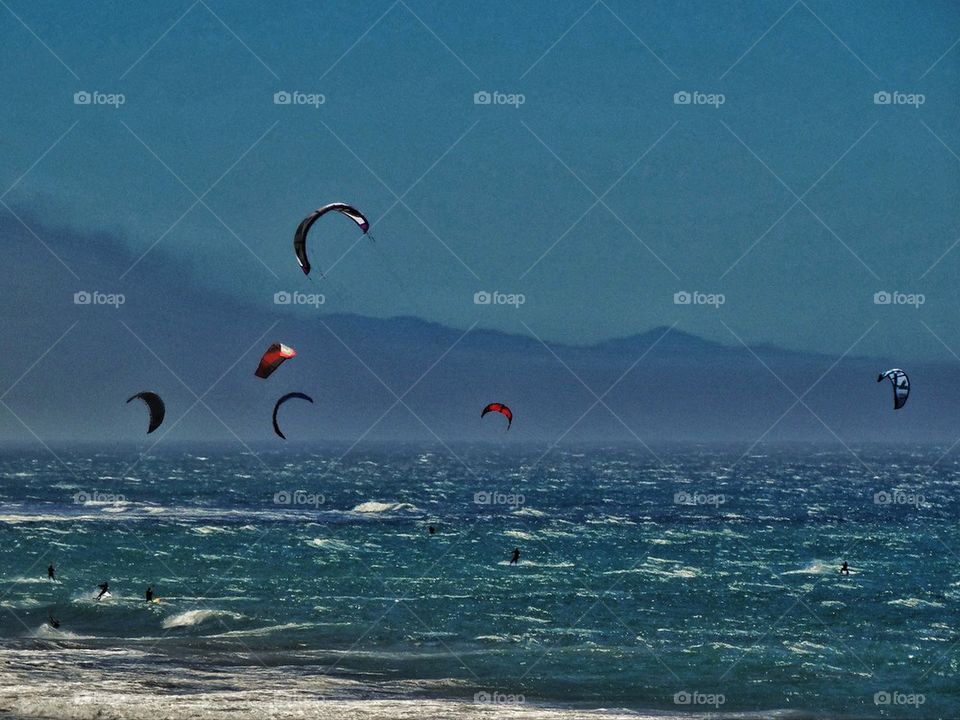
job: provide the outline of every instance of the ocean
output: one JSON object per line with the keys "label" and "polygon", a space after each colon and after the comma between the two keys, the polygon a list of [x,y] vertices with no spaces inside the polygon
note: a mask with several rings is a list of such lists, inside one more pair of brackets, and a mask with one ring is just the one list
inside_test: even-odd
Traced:
{"label": "ocean", "polygon": [[[248,450],[238,447],[170,448],[141,458],[137,448],[4,449],[0,455],[0,716],[23,718],[531,718],[960,718],[960,631],[960,513],[955,493],[960,464],[941,447],[702,446],[549,448],[544,447],[379,445],[360,448],[288,446]],[[109,581],[110,596],[96,601],[97,585]],[[161,602],[143,601],[149,585]],[[45,577],[50,562],[56,566],[57,581]]]}

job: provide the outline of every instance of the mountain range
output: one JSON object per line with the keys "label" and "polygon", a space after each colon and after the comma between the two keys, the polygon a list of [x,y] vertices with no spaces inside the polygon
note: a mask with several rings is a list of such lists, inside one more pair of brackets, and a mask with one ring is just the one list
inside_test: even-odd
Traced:
{"label": "mountain range", "polygon": [[[90,441],[99,443],[216,440],[276,443],[269,420],[274,401],[283,393],[300,390],[312,396],[317,404],[291,403],[283,409],[283,423],[290,441],[374,441],[536,443],[704,441],[810,440],[837,443],[884,441],[953,443],[960,434],[955,422],[960,404],[959,363],[911,363],[912,394],[906,408],[895,412],[889,383],[877,384],[878,372],[901,364],[900,360],[859,356],[855,348],[843,358],[740,343],[729,317],[730,344],[716,343],[668,325],[586,346],[542,342],[517,309],[517,333],[483,328],[485,306],[477,307],[477,323],[472,329],[447,327],[410,316],[369,317],[338,311],[326,303],[317,306],[278,304],[266,292],[262,303],[245,302],[195,280],[213,268],[184,268],[158,250],[118,280],[135,257],[106,234],[89,236],[53,228],[40,237],[8,217],[0,225],[8,261],[2,299],[8,309],[6,352],[0,356],[0,392],[6,407],[0,415],[0,439],[17,443]],[[158,391],[168,404],[165,426],[146,439],[146,409],[124,402],[141,389]],[[283,342],[299,352],[265,382],[252,375],[261,353],[273,342]],[[479,417],[485,403],[507,403],[516,415],[509,433],[501,416]],[[107,303],[110,295],[123,296],[123,304],[76,304],[76,293],[96,293]],[[303,293],[335,287],[296,278]]]}

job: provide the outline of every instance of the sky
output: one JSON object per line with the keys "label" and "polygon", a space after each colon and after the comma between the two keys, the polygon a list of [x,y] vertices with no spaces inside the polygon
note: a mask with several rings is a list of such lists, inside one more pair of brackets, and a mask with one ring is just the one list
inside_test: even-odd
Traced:
{"label": "sky", "polygon": [[[0,9],[0,62],[4,100],[0,105],[0,215],[27,232],[46,265],[28,281],[53,292],[135,293],[138,283],[190,287],[272,310],[277,291],[323,294],[323,312],[345,311],[373,317],[413,315],[462,330],[476,325],[572,344],[588,344],[670,325],[724,344],[761,343],[835,356],[850,353],[954,361],[960,350],[954,279],[960,269],[960,7],[954,2],[527,2],[256,2],[72,3],[5,0]],[[350,201],[372,219],[372,244],[346,218],[325,218],[311,233],[312,276],[304,278],[291,251],[292,232],[309,210],[332,201]],[[58,313],[37,313],[35,331],[52,342],[64,329]],[[0,269],[6,287],[25,281],[15,262]],[[111,247],[129,263],[98,263],[96,253]],[[482,292],[499,292],[504,303],[476,304]],[[33,312],[8,301],[8,319]],[[100,240],[88,249],[67,246],[92,236]],[[307,318],[316,308],[290,307]]]}

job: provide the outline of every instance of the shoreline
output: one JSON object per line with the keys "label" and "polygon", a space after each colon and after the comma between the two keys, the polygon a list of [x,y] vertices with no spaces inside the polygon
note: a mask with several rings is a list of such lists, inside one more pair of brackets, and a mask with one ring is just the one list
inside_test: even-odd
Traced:
{"label": "shoreline", "polygon": [[231,720],[288,719],[315,718],[319,720],[448,720],[817,720],[864,717],[821,712],[778,709],[758,711],[727,711],[713,706],[700,711],[689,709],[636,709],[589,704],[540,701],[491,689],[476,691],[476,684],[453,678],[392,681],[328,676],[320,666],[314,670],[303,666],[231,666],[176,661],[166,656],[142,654],[131,648],[72,648],[45,643],[32,648],[0,648],[0,716],[28,720],[191,720],[211,720],[229,713]]}

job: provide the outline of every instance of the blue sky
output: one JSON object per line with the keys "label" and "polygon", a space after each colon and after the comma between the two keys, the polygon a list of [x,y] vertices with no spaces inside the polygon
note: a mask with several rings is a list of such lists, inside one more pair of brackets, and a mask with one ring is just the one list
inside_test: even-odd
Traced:
{"label": "blue sky", "polygon": [[[723,342],[769,343],[838,355],[846,351],[952,359],[960,349],[954,282],[960,263],[960,140],[960,7],[951,2],[890,3],[766,2],[738,3],[509,2],[480,4],[445,2],[296,3],[201,2],[73,4],[8,0],[0,11],[0,51],[5,99],[0,116],[0,213],[16,213],[37,237],[36,253],[51,253],[47,273],[30,280],[53,289],[135,287],[138,276],[176,272],[176,280],[269,307],[278,289],[325,292],[327,308],[380,317],[410,313],[459,328],[480,325],[572,343],[587,343],[670,325]],[[356,227],[338,217],[314,229],[310,257],[330,278],[305,281],[291,253],[292,230],[310,209],[334,200],[350,201],[371,217],[376,244],[356,244]],[[83,249],[63,245],[91,232],[135,259],[121,277],[82,270],[67,259]],[[521,308],[474,305],[474,293],[484,290],[524,294]],[[123,94],[122,106],[74,104],[75,92]],[[684,291],[723,296],[722,306],[674,304],[674,294]],[[278,90],[324,96],[319,106],[274,104]],[[522,96],[522,104],[475,104],[475,92]],[[891,304],[875,304],[875,293],[900,291]],[[674,94],[686,92],[705,102],[677,105]],[[0,271],[12,283],[19,269],[8,265]],[[890,104],[876,104],[877,92],[892,93]]]}

